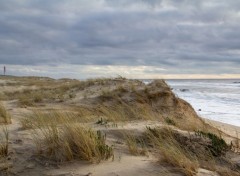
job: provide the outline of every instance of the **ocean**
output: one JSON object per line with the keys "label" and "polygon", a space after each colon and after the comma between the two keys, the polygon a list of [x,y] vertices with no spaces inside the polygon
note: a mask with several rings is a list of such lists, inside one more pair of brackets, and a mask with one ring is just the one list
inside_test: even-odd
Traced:
{"label": "ocean", "polygon": [[240,80],[227,79],[222,80],[165,80],[170,86],[173,90],[173,91],[178,97],[183,99],[190,103],[197,112],[199,116],[213,120],[234,125],[236,126],[240,126]]}

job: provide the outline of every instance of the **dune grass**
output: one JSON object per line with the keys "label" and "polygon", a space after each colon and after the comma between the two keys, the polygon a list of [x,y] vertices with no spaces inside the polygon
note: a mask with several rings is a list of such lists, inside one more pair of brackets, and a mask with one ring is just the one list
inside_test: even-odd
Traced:
{"label": "dune grass", "polygon": [[31,97],[24,95],[20,95],[22,96],[19,96],[18,100],[18,104],[20,107],[33,106],[34,104],[34,102],[31,98]]}
{"label": "dune grass", "polygon": [[157,118],[159,114],[153,112],[150,106],[146,104],[137,104],[137,103],[134,105],[128,104],[120,100],[119,99],[117,103],[113,103],[110,105],[105,105],[103,104],[98,106],[96,110],[97,110],[99,116],[105,116],[108,120],[113,121],[123,121],[142,120],[150,120],[157,119]]}
{"label": "dune grass", "polygon": [[159,162],[165,162],[179,169],[183,173],[188,176],[192,176],[195,175],[199,167],[204,168],[208,170],[215,171],[222,176],[234,175],[239,175],[238,169],[235,169],[238,167],[225,157],[226,152],[229,148],[224,140],[220,137],[212,133],[199,131],[197,133],[187,134],[181,134],[181,132],[176,131],[171,128],[153,128],[147,127],[147,130],[143,133],[143,137],[145,140],[145,144],[148,144],[148,146],[152,147],[154,152],[159,155]]}
{"label": "dune grass", "polygon": [[0,158],[8,156],[8,152],[9,146],[8,147],[9,139],[9,133],[7,128],[5,126],[3,129],[2,127],[2,132],[0,134]]}
{"label": "dune grass", "polygon": [[191,176],[195,174],[197,169],[198,169],[198,163],[196,159],[190,156],[192,155],[185,150],[184,150],[177,140],[174,138],[173,131],[169,128],[160,129],[150,128],[148,127],[144,135],[152,146],[153,146],[158,153],[159,155],[160,161],[162,161],[170,164],[178,168],[185,174]]}
{"label": "dune grass", "polygon": [[0,102],[0,125],[1,123],[6,124],[10,124],[11,122],[11,117],[9,113],[7,111],[3,104]]}
{"label": "dune grass", "polygon": [[53,125],[61,125],[65,123],[76,123],[83,122],[87,121],[87,117],[84,116],[90,115],[86,113],[88,112],[80,111],[78,112],[80,113],[69,112],[65,112],[53,110],[45,112],[46,111],[40,111],[34,110],[33,112],[29,114],[25,114],[23,118],[20,119],[20,122],[23,129],[30,129],[39,128],[43,126]]}
{"label": "dune grass", "polygon": [[143,138],[134,135],[129,132],[124,132],[123,135],[127,146],[130,154],[138,156],[136,155],[147,155],[147,150],[146,146],[144,142],[145,141],[141,139]]}
{"label": "dune grass", "polygon": [[34,140],[37,147],[37,150],[40,155],[44,155],[48,158],[58,162],[67,161],[71,160],[76,159],[84,160],[96,163],[101,162],[99,161],[108,159],[113,156],[113,148],[107,145],[105,140],[106,140],[105,136],[99,131],[96,132],[90,129],[85,128],[79,124],[66,124],[61,127],[58,127],[55,125],[46,126],[34,131]]}
{"label": "dune grass", "polygon": [[22,127],[26,129],[32,129],[33,138],[36,145],[37,153],[50,159],[59,162],[68,161],[76,159],[85,160],[96,163],[113,157],[113,148],[106,144],[106,136],[99,131],[94,131],[88,128],[84,127],[77,121],[78,117],[64,113],[55,112],[47,113],[36,112],[25,118],[21,120]]}
{"label": "dune grass", "polygon": [[51,124],[61,125],[65,123],[82,123],[93,122],[100,116],[98,111],[95,109],[90,108],[86,107],[76,106],[77,107],[66,108],[68,109],[64,111],[56,110],[47,110],[49,111],[34,110],[30,113],[26,114],[23,114],[24,118],[19,119],[21,124],[22,129],[29,129],[38,128],[39,126],[43,126]]}

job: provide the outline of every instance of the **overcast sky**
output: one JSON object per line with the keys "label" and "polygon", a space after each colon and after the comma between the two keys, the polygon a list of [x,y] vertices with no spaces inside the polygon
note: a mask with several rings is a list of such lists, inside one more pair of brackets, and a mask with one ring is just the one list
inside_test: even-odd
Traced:
{"label": "overcast sky", "polygon": [[56,78],[65,77],[81,78],[122,75],[131,78],[176,78],[213,77],[240,77],[240,0],[235,0],[0,0],[0,66],[7,65],[7,74],[20,75],[29,75],[48,76]]}

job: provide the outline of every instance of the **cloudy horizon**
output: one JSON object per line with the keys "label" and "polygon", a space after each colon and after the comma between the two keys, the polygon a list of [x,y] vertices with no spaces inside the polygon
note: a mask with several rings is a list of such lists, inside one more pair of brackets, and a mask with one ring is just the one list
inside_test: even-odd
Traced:
{"label": "cloudy horizon", "polygon": [[20,1],[16,0],[0,1],[0,67],[7,66],[7,74],[25,76],[47,76],[57,78],[66,77],[82,79],[92,77],[108,77],[120,75],[131,78],[240,78],[240,1],[230,0],[199,0],[195,1],[187,0],[90,0],[26,0]]}

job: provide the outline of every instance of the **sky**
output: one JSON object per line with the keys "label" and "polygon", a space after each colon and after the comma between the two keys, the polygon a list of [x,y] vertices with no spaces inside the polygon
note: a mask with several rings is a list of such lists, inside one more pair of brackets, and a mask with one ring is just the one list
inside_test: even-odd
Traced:
{"label": "sky", "polygon": [[130,78],[240,78],[240,1],[236,0],[0,0],[0,68],[7,67],[7,74],[19,76],[47,76],[55,78],[65,77],[83,79],[93,77],[114,77],[119,75]]}

